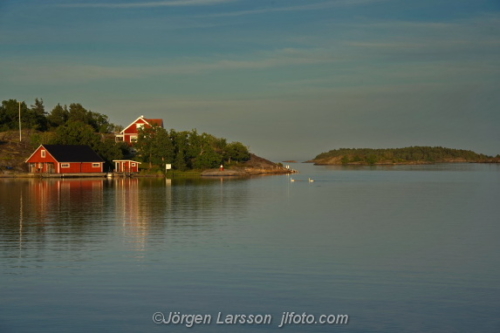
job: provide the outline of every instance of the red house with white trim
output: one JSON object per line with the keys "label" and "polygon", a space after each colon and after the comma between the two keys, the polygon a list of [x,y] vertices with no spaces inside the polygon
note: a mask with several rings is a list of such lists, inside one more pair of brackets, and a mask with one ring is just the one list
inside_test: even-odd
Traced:
{"label": "red house with white trim", "polygon": [[29,172],[34,173],[76,174],[81,173],[103,173],[104,160],[92,150],[89,146],[83,145],[40,145],[30,157],[26,161],[29,167]]}
{"label": "red house with white trim", "polygon": [[163,128],[163,119],[152,119],[146,118],[142,115],[120,132],[120,133],[115,135],[115,142],[125,142],[129,144],[132,144],[137,141],[139,129],[146,127],[152,127],[154,124]]}

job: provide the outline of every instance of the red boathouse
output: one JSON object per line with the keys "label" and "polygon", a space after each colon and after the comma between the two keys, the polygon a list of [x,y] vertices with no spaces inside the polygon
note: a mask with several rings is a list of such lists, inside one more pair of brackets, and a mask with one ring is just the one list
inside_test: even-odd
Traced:
{"label": "red boathouse", "polygon": [[40,145],[30,157],[26,161],[28,164],[30,173],[53,173],[58,174],[103,173],[103,168],[104,160],[92,150],[89,146],[83,145]]}

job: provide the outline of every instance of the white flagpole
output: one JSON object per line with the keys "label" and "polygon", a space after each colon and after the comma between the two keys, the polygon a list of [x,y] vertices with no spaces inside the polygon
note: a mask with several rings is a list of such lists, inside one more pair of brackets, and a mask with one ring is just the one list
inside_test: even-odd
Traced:
{"label": "white flagpole", "polygon": [[21,102],[17,102],[19,103],[19,130],[20,142],[22,141],[21,130]]}

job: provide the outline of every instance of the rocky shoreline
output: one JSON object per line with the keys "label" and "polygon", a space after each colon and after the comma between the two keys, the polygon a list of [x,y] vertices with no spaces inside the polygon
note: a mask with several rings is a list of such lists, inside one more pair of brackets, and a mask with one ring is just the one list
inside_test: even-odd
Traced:
{"label": "rocky shoreline", "polygon": [[266,169],[250,168],[234,169],[226,170],[212,169],[206,170],[201,173],[201,176],[208,177],[246,177],[256,175],[271,175],[286,174],[295,173],[296,171],[289,169],[279,167],[275,169]]}
{"label": "rocky shoreline", "polygon": [[219,170],[221,169],[212,169],[206,170],[201,173],[201,176],[210,177],[244,177],[256,175],[269,175],[288,174],[298,172],[294,170],[286,168],[280,163],[275,163],[265,159],[251,153],[251,159],[243,164],[243,165],[229,169]]}

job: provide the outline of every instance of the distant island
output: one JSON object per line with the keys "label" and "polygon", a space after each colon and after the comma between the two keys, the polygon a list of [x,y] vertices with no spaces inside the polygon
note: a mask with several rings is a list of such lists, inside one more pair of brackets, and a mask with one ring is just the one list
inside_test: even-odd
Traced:
{"label": "distant island", "polygon": [[380,149],[362,148],[342,148],[328,151],[318,155],[313,159],[306,162],[318,165],[386,165],[409,164],[453,163],[500,163],[500,155],[494,157],[476,153],[469,150],[454,149],[441,147],[413,146],[412,147]]}

